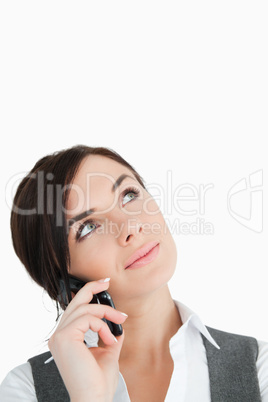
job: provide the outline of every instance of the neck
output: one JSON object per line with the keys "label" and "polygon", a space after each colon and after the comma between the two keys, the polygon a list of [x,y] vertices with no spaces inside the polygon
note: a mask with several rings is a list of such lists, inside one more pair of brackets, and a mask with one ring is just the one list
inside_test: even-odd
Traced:
{"label": "neck", "polygon": [[138,361],[142,364],[145,364],[145,360],[150,364],[155,363],[163,358],[169,351],[169,340],[178,330],[182,324],[179,312],[172,298],[167,285],[150,294],[133,301],[133,299],[127,304],[124,303],[124,307],[123,311],[127,313],[128,317],[124,325],[125,338],[120,356],[120,362]]}

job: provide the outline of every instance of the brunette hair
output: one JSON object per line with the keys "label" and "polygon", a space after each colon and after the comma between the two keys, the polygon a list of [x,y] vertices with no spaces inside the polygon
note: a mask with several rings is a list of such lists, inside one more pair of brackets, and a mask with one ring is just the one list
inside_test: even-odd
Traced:
{"label": "brunette hair", "polygon": [[70,299],[70,291],[68,279],[68,269],[70,258],[68,244],[68,234],[66,218],[64,212],[70,189],[71,184],[83,159],[90,155],[100,155],[111,159],[127,167],[133,174],[139,183],[145,188],[144,181],[134,168],[115,151],[109,148],[99,147],[90,147],[82,145],[78,145],[46,156],[39,160],[18,186],[14,199],[11,215],[11,229],[13,245],[16,253],[31,277],[37,284],[44,288],[50,297],[56,301],[57,311],[59,317],[59,305],[65,310],[64,302],[58,297],[62,290],[59,283],[59,278],[63,279],[68,296]]}

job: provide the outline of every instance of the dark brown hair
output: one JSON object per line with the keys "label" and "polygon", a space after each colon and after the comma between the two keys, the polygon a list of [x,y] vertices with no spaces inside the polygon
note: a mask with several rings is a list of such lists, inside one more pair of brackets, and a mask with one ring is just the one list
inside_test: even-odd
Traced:
{"label": "dark brown hair", "polygon": [[144,189],[144,182],[142,178],[131,165],[112,149],[101,147],[90,147],[82,145],[78,145],[71,148],[63,150],[44,157],[37,162],[33,168],[21,182],[17,189],[14,199],[11,215],[11,228],[13,245],[17,255],[34,281],[44,288],[50,297],[57,302],[57,310],[59,315],[59,304],[64,309],[64,304],[57,299],[60,292],[59,279],[63,278],[69,297],[70,293],[68,281],[68,269],[70,258],[69,254],[67,222],[64,211],[68,197],[70,186],[83,159],[90,155],[101,155],[116,161],[129,169]]}

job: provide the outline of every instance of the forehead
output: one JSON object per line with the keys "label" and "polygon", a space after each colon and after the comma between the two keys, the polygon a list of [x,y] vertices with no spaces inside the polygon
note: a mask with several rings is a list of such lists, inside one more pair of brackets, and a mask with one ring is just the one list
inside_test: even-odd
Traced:
{"label": "forehead", "polygon": [[91,208],[95,208],[103,210],[107,209],[105,194],[112,194],[113,197],[112,188],[116,181],[120,176],[125,174],[132,177],[135,181],[137,180],[129,168],[109,158],[98,155],[90,155],[83,160],[73,181],[70,190],[66,206],[67,208],[66,215],[68,220],[73,216]]}
{"label": "forehead", "polygon": [[130,169],[123,165],[107,157],[99,155],[90,155],[85,158],[82,162],[75,177],[74,176],[73,184],[79,185],[83,185],[89,181],[95,182],[97,184],[102,183],[110,183],[110,187],[115,181],[119,175],[125,173],[135,178],[133,174]]}

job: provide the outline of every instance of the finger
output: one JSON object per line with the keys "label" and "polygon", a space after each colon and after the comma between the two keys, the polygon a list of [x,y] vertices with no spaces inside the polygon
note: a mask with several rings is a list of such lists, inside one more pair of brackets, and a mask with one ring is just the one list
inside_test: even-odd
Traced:
{"label": "finger", "polygon": [[86,283],[76,294],[69,304],[66,309],[67,314],[70,312],[79,305],[85,303],[89,303],[92,299],[94,294],[107,290],[109,286],[109,278],[106,279],[98,281],[94,281]]}
{"label": "finger", "polygon": [[64,345],[65,341],[69,344],[72,342],[84,342],[84,336],[86,332],[90,329],[98,334],[102,340],[106,345],[113,345],[116,341],[107,324],[101,319],[90,314],[84,314],[84,315],[77,317],[73,320],[67,325],[62,328],[58,328],[52,336],[49,341],[50,347],[54,344]]}
{"label": "finger", "polygon": [[126,314],[115,309],[113,307],[101,304],[81,304],[64,318],[59,325],[59,328],[63,329],[65,326],[70,324],[74,319],[78,317],[86,314],[90,314],[102,319],[104,318],[117,324],[121,324],[126,321],[127,316]]}

